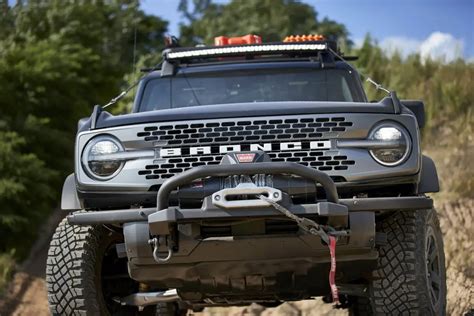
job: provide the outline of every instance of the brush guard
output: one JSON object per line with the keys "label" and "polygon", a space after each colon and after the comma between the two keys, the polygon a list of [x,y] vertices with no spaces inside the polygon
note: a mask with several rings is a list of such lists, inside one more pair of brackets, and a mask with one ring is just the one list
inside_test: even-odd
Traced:
{"label": "brush guard", "polygon": [[[199,179],[210,177],[224,177],[233,175],[276,174],[296,175],[314,182],[322,187],[326,195],[326,200],[314,204],[314,213],[323,216],[334,216],[347,218],[348,212],[348,206],[339,203],[336,186],[332,179],[326,174],[317,170],[293,162],[263,162],[259,163],[251,163],[202,166],[190,169],[167,180],[160,188],[157,195],[157,211],[148,216],[148,220],[151,236],[171,235],[172,226],[179,218],[179,213],[173,208],[169,208],[169,198],[173,190]],[[265,201],[256,198],[249,200],[229,201],[227,197],[240,195],[267,196],[272,202],[279,202],[283,194],[280,190],[268,187],[259,187],[248,183],[235,188],[222,190],[214,193],[210,202],[205,199],[203,204],[212,204],[213,207],[226,212],[226,216],[242,216],[248,208],[261,208],[261,211],[252,212],[251,216],[275,216],[275,211],[270,209],[272,205]],[[213,214],[209,211],[206,215],[213,217],[217,212]],[[210,205],[203,205],[203,209],[207,209]],[[230,213],[233,209],[235,212]]]}

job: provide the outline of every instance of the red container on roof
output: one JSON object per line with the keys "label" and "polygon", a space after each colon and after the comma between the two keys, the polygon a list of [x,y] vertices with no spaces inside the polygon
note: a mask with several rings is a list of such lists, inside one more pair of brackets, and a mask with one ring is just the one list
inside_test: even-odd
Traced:
{"label": "red container on roof", "polygon": [[229,37],[223,36],[215,37],[214,42],[214,46],[236,45],[259,44],[263,42],[260,36],[251,34],[250,34],[247,35],[239,37]]}

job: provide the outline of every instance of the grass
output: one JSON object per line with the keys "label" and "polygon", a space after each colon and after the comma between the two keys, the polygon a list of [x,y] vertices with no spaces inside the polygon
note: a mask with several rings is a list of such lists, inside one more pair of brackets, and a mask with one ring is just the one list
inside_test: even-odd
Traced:
{"label": "grass", "polygon": [[1,295],[5,292],[6,286],[12,275],[16,264],[14,257],[14,251],[9,252],[11,253],[6,253],[0,254],[0,295]]}
{"label": "grass", "polygon": [[472,160],[474,157],[474,115],[467,115],[460,117],[448,124],[438,124],[439,128],[432,128],[423,140],[423,153],[431,157],[434,161],[437,167],[438,175],[440,182],[441,192],[436,195],[437,199],[444,200],[456,200],[460,198],[465,198],[474,199],[474,170],[472,167]]}

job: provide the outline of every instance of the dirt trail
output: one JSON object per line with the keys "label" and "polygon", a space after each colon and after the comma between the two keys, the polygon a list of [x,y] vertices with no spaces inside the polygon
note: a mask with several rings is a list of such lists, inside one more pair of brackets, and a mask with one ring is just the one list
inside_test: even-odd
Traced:
{"label": "dirt trail", "polygon": [[31,250],[29,257],[18,269],[13,278],[7,290],[6,297],[0,300],[0,316],[28,316],[32,315],[39,316],[45,316],[49,315],[47,300],[47,294],[45,284],[45,274],[47,253],[50,241],[56,227],[65,214],[59,210],[55,210],[49,219],[41,228],[38,233],[38,238]]}
{"label": "dirt trail", "polygon": [[439,210],[441,228],[443,232],[443,237],[446,260],[448,293],[447,294],[449,315],[461,315],[470,311],[470,316],[474,315],[474,200],[461,200],[456,202],[449,202],[441,203],[437,206]]}
{"label": "dirt trail", "polygon": [[[474,200],[462,200],[454,203],[441,203],[437,205],[444,237],[448,280],[448,315],[463,315],[474,310]],[[27,316],[31,315],[40,316],[49,315],[44,277],[46,257],[50,238],[57,224],[61,219],[61,211],[56,211],[43,228],[39,236],[43,236],[36,243],[31,252],[29,259],[23,264],[15,275],[10,285],[5,299],[0,300],[0,316]],[[320,299],[305,301],[281,304],[279,307],[266,309],[256,304],[247,307],[221,308],[208,309],[198,315],[218,316],[231,315],[259,315],[264,316],[293,315],[309,316],[314,315],[347,315],[346,311],[333,309],[331,305],[323,304]]]}

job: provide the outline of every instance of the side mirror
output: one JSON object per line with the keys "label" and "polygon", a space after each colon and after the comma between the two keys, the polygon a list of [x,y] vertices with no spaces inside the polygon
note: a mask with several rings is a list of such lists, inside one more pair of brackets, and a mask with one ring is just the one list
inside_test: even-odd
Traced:
{"label": "side mirror", "polygon": [[417,120],[420,129],[424,128],[425,122],[425,109],[423,101],[417,100],[401,100],[402,105],[409,109],[415,116]]}

